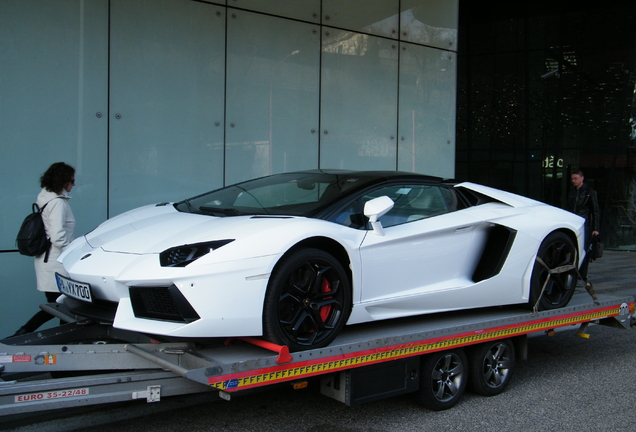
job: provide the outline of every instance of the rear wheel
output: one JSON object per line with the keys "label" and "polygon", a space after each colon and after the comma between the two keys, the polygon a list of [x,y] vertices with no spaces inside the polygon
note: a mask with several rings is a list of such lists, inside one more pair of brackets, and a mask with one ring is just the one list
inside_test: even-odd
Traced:
{"label": "rear wheel", "polygon": [[264,337],[272,343],[288,346],[291,351],[296,351],[324,347],[334,340],[347,321],[352,305],[350,284],[346,273],[340,262],[327,252],[317,249],[306,248],[298,250],[284,257],[277,265],[270,279],[265,300],[263,316]]}
{"label": "rear wheel", "polygon": [[468,376],[467,359],[463,350],[459,349],[455,350],[438,352],[426,355],[422,357],[420,380],[420,387],[416,395],[418,401],[424,406],[429,409],[437,411],[448,409],[454,406],[459,400],[466,389]]}
{"label": "rear wheel", "polygon": [[470,376],[469,387],[471,391],[484,396],[493,396],[502,393],[508,385],[511,379],[515,361],[515,355],[514,346],[509,339],[504,339],[480,344],[474,347],[469,354]]}
{"label": "rear wheel", "polygon": [[[530,294],[530,306],[534,307],[540,297],[537,310],[545,310],[565,307],[570,300],[575,290],[577,279],[577,248],[569,236],[561,232],[553,232],[545,238],[540,247],[537,255],[543,262],[545,266],[538,261],[534,265],[531,281]],[[571,269],[557,273],[551,272],[559,267],[566,268],[571,267]]]}

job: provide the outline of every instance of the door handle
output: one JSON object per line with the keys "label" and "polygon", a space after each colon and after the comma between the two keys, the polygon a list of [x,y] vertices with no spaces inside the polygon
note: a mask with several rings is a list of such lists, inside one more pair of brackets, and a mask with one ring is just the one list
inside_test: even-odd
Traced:
{"label": "door handle", "polygon": [[458,233],[470,231],[473,229],[473,226],[471,225],[467,226],[460,227],[455,229],[455,232]]}

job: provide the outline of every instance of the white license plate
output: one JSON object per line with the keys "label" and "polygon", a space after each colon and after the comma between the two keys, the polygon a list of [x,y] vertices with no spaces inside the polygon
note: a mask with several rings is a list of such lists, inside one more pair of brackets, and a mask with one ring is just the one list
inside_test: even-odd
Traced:
{"label": "white license plate", "polygon": [[59,291],[67,296],[83,301],[88,302],[92,302],[92,297],[90,284],[76,281],[70,279],[60,275],[61,274],[56,273],[56,279]]}

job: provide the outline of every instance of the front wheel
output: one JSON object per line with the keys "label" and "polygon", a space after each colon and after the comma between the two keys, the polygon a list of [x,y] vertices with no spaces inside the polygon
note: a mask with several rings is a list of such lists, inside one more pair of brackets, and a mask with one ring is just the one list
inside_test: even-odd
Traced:
{"label": "front wheel", "polygon": [[[537,256],[545,265],[538,261],[535,262],[531,278],[530,295],[530,306],[534,307],[538,300],[538,310],[546,310],[564,307],[568,304],[576,288],[577,276],[577,248],[569,236],[562,232],[553,232],[544,239],[540,246]],[[552,271],[559,268],[568,270],[561,270],[557,273]]]}
{"label": "front wheel", "polygon": [[308,248],[297,250],[283,257],[276,267],[270,279],[266,294],[263,315],[263,329],[265,338],[271,342],[281,345],[286,345],[292,351],[297,351],[323,347],[328,345],[333,341],[344,326],[349,316],[352,305],[351,291],[348,277],[340,262],[327,252],[317,249]]}
{"label": "front wheel", "polygon": [[454,406],[460,399],[466,389],[468,377],[467,360],[465,353],[461,348],[456,350],[438,352],[423,356],[421,364],[420,383],[420,387],[416,395],[418,401],[425,407],[432,410],[437,411],[448,409]]}

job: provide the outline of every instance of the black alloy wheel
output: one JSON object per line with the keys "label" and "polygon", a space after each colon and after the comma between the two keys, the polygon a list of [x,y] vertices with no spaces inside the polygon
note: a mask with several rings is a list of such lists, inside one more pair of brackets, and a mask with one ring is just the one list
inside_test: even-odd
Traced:
{"label": "black alloy wheel", "polygon": [[420,387],[416,395],[418,402],[427,408],[436,411],[445,410],[451,408],[459,401],[467,386],[468,378],[467,358],[462,348],[449,351],[443,351],[426,355],[422,357],[420,376]]}
{"label": "black alloy wheel", "polygon": [[297,351],[323,347],[328,345],[333,341],[344,326],[349,316],[352,304],[349,280],[345,271],[340,262],[327,252],[317,249],[308,248],[294,251],[283,257],[276,267],[271,277],[266,294],[263,317],[264,336],[268,341],[281,345],[286,345],[292,351]]}
{"label": "black alloy wheel", "polygon": [[472,348],[469,354],[470,374],[470,378],[469,387],[471,391],[484,396],[494,396],[503,392],[510,382],[515,362],[515,356],[514,345],[510,339],[504,339],[479,344]]}
{"label": "black alloy wheel", "polygon": [[[538,310],[546,310],[564,307],[568,304],[575,290],[577,281],[577,248],[569,236],[562,232],[553,232],[545,238],[540,247],[537,256],[545,265],[537,260],[534,265],[531,281],[530,294],[530,306],[534,307],[539,297]],[[555,273],[554,269],[571,267],[571,270]]]}

